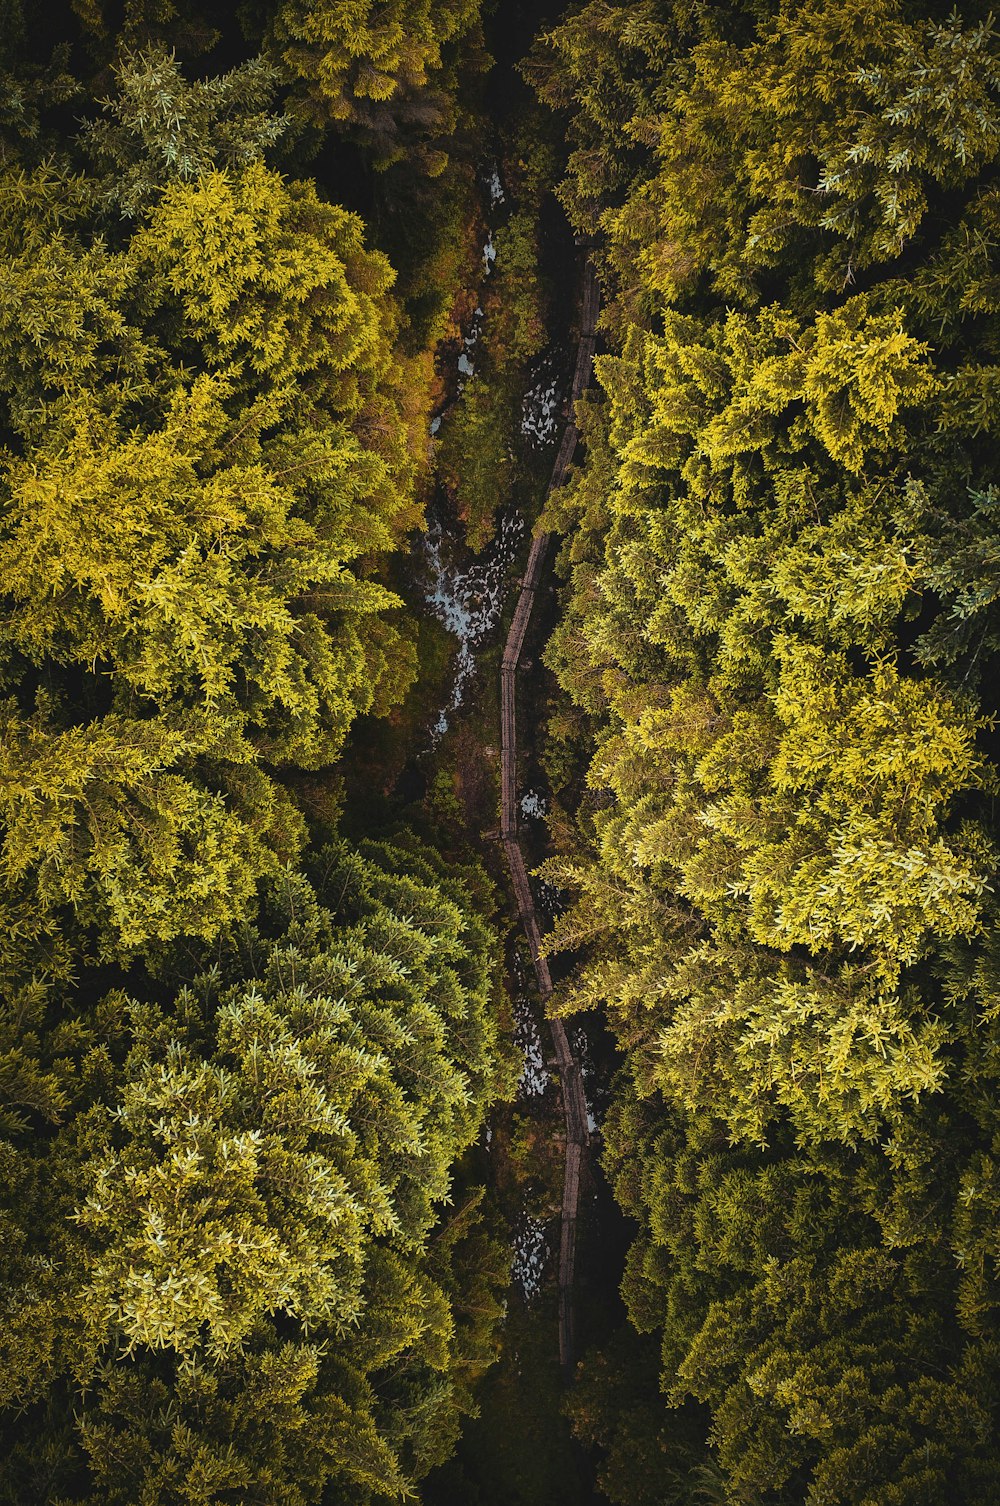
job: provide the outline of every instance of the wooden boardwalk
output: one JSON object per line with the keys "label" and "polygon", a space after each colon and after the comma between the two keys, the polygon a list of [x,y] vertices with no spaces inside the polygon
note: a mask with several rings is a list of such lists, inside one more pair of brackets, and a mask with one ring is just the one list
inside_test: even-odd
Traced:
{"label": "wooden boardwalk", "polygon": [[[541,584],[552,535],[543,533],[534,537],[504,650],[501,671],[501,833],[519,913],[530,946],[538,987],[544,1003],[554,989],[547,960],[541,953],[541,930],[519,836],[519,808],[517,789],[517,674],[537,591]],[[588,1117],[581,1069],[561,1019],[549,1021],[560,1081],[566,1128],[566,1142],[559,1261],[559,1349],[561,1366],[568,1372],[574,1364],[574,1281],[577,1220],[582,1166],[589,1140]],[[579,338],[571,399],[574,404],[590,383],[600,302],[599,286],[592,266],[588,262],[584,273]],[[580,437],[572,414],[563,434],[548,487],[548,494],[564,484]]]}

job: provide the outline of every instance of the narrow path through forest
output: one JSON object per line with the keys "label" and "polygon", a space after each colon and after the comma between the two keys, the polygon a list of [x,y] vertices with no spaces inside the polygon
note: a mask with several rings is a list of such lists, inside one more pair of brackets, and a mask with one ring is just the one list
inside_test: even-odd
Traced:
{"label": "narrow path through forest", "polygon": [[[522,650],[553,535],[539,532],[533,539],[516,607],[505,644],[501,670],[501,834],[520,915],[527,936],[542,1000],[546,1002],[554,991],[548,962],[541,950],[541,930],[520,839],[518,813],[516,688]],[[581,1066],[561,1019],[549,1020],[559,1074],[566,1126],[566,1140],[558,1280],[559,1298],[559,1349],[561,1366],[568,1372],[574,1362],[574,1281],[577,1219],[583,1159],[589,1143],[588,1118]],[[571,394],[572,406],[590,383],[600,302],[599,285],[592,265],[588,262],[584,270],[578,347]],[[551,475],[547,495],[564,484],[580,435],[571,410]]]}

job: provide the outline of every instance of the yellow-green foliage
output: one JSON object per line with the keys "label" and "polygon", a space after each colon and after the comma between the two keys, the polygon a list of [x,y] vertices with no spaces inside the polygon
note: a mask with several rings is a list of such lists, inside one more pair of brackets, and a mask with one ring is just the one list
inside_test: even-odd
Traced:
{"label": "yellow-green foliage", "polygon": [[[932,7],[827,5],[584,5],[537,50],[529,69],[549,101],[568,111],[573,151],[564,197],[580,229],[600,223],[610,353],[596,363],[601,394],[581,407],[587,460],[549,517],[564,533],[565,609],[547,655],[567,694],[590,715],[594,747],[573,845],[545,871],[577,897],[557,923],[553,946],[585,949],[561,1006],[607,1009],[627,1056],[605,1140],[619,1198],[640,1226],[623,1287],[633,1321],[662,1339],[662,1389],[708,1410],[710,1433],[697,1470],[687,1412],[655,1499],[686,1502],[704,1485],[718,1501],[896,1506],[995,1495],[1000,1471],[982,1401],[997,1385],[998,1266],[985,1221],[995,1215],[996,851],[994,735],[998,662],[996,495],[998,247],[992,173],[1000,146],[1000,39],[978,5],[942,22]],[[629,1395],[629,1381],[612,1364],[591,1407],[616,1451],[631,1446],[609,1398]],[[635,1435],[634,1494],[619,1457],[615,1500],[647,1501],[650,1458],[667,1433]]]}
{"label": "yellow-green foliage", "polygon": [[896,0],[845,0],[834,5],[818,0],[803,5],[777,4],[754,25],[753,7],[734,4],[703,13],[687,5],[589,4],[551,36],[531,66],[552,104],[579,104],[569,130],[576,143],[564,197],[580,228],[589,232],[598,213],[609,237],[608,252],[627,302],[648,307],[694,292],[704,277],[726,298],[757,300],[771,270],[834,294],[850,287],[859,269],[895,258],[923,226],[936,190],[968,184],[993,158],[1000,142],[996,37],[993,21],[978,5],[949,17],[909,10]]}
{"label": "yellow-green foliage", "polygon": [[[599,444],[573,504],[585,528],[607,539],[574,566],[575,596],[550,652],[568,687],[611,717],[589,779],[616,799],[595,821],[603,872],[616,877],[605,902],[600,875],[586,885],[602,915],[622,914],[622,887],[636,890],[635,915],[648,911],[651,888],[674,919],[641,939],[642,970],[632,982],[628,947],[608,958],[579,995],[582,1002],[648,998],[652,977],[665,998],[704,997],[706,967],[683,964],[685,900],[720,934],[778,952],[838,956],[854,973],[855,1022],[844,1031],[840,1003],[823,1006],[801,963],[754,962],[752,986],[725,1009],[685,1006],[662,1039],[660,1074],[695,1102],[747,1015],[774,1008],[760,972],[803,985],[814,1003],[790,1013],[801,1052],[825,1052],[828,1030],[881,1080],[886,1105],[911,1086],[900,1064],[908,1060],[917,1091],[942,1079],[926,1048],[882,1066],[885,1031],[904,1041],[942,1041],[938,1026],[913,1025],[895,991],[903,967],[921,958],[930,939],[977,934],[992,858],[985,831],[950,820],[958,797],[989,779],[975,739],[985,724],[969,697],[899,672],[898,615],[922,584],[917,530],[906,534],[897,455],[904,412],[933,402],[938,391],[926,350],[905,333],[901,313],[872,318],[857,297],[808,327],[777,308],[704,321],[670,312],[659,335],[633,327],[620,357],[602,360],[613,489],[595,514],[595,490],[609,485]],[[736,1123],[756,1134],[762,1093],[804,1108],[804,1083],[812,1081],[825,1133],[859,1130],[856,1114],[841,1124],[823,1106],[852,1068],[815,1077],[792,1054],[771,1060],[765,1084],[743,1065],[726,1077]],[[572,912],[558,927],[571,942],[599,922]],[[728,963],[719,975],[723,997],[733,989]]]}
{"label": "yellow-green foliage", "polygon": [[363,143],[382,168],[406,156],[433,177],[439,174],[448,162],[449,137],[459,120],[457,57],[471,73],[484,65],[479,29],[480,0],[369,0],[265,0],[244,7],[253,35],[260,35],[291,87],[290,106],[295,115],[321,128],[333,123]]}
{"label": "yellow-green foliage", "polygon": [[[233,928],[214,952],[168,951],[161,955],[162,982],[139,999],[120,989],[75,1019],[65,1000],[39,990],[19,1001],[23,1025],[8,1093],[23,1115],[5,1128],[21,1201],[3,1219],[7,1288],[24,1294],[6,1311],[4,1400],[24,1407],[55,1381],[47,1422],[6,1432],[3,1499],[14,1500],[55,1469],[63,1500],[115,1503],[188,1501],[209,1506],[237,1489],[264,1502],[318,1500],[324,1489],[360,1503],[410,1493],[414,1479],[447,1455],[474,1379],[489,1361],[505,1258],[479,1225],[475,1196],[434,1236],[442,1204],[452,1196],[452,1164],[473,1141],[496,1088],[497,1045],[490,980],[492,937],[467,903],[471,874],[446,870],[433,854],[408,839],[354,853],[341,843],[317,856],[314,887],[288,870],[265,886],[260,920]],[[4,1042],[17,1016],[3,1013]],[[38,1115],[50,1136],[30,1133]]]}
{"label": "yellow-green foliage", "polygon": [[[6,76],[0,198],[0,995],[0,1500],[88,1506],[369,1503],[413,1497],[416,1481],[447,1456],[495,1347],[509,1257],[489,1227],[468,1155],[511,1069],[498,1044],[496,960],[485,874],[440,859],[410,836],[310,853],[304,808],[332,834],[344,782],[335,767],[356,716],[389,711],[412,680],[412,641],[382,562],[419,520],[414,459],[426,444],[427,355],[398,352],[402,318],[387,257],[370,249],[362,220],[268,163],[289,122],[269,111],[278,73],[260,61],[191,83],[156,37],[206,43],[211,28],[187,6],[140,0],[123,8],[123,51],[102,112],[71,139],[45,109],[68,96],[57,69]],[[78,5],[101,57],[115,52],[100,4]],[[0,51],[18,30],[0,3]]]}
{"label": "yellow-green foliage", "polygon": [[34,907],[37,919],[70,905],[111,950],[188,931],[207,936],[246,906],[257,876],[296,852],[303,830],[264,766],[317,768],[332,763],[356,714],[388,706],[409,684],[411,648],[383,616],[399,599],[368,578],[361,562],[389,549],[414,521],[413,468],[392,357],[397,320],[385,258],[367,250],[358,218],[320,200],[315,190],[251,161],[245,166],[170,174],[135,206],[135,217],[113,247],[100,231],[100,183],[49,164],[31,173],[9,166],[2,182],[9,293],[0,312],[0,371],[6,387],[9,448],[0,461],[6,504],[0,535],[0,586],[11,605],[2,634],[8,692],[26,684],[8,710],[5,871],[14,916]]}
{"label": "yellow-green foliage", "polygon": [[383,102],[418,91],[442,65],[442,47],[469,29],[479,15],[476,0],[448,0],[432,5],[429,0],[398,0],[388,5],[375,5],[368,0],[303,5],[297,0],[286,0],[277,8],[273,25],[275,38],[292,73],[307,81],[316,106],[334,119],[346,120],[366,102]]}
{"label": "yellow-green foliage", "polygon": [[[319,133],[332,129],[359,142],[381,169],[405,158],[425,174],[436,177],[447,164],[451,139],[464,114],[460,100],[468,75],[476,76],[489,64],[482,43],[479,0],[242,0],[228,7],[203,0],[71,0],[88,51],[109,67],[134,52],[177,52],[184,58],[206,54],[219,42],[237,53],[259,48],[261,56],[220,79],[200,79],[186,99],[189,106],[251,87],[264,76],[281,83],[289,114],[298,127]],[[233,115],[220,132],[233,141],[254,125],[245,109],[238,123]],[[140,115],[142,127],[156,135],[156,110]],[[30,10],[34,0],[11,0],[12,8]],[[175,133],[184,123],[183,111],[169,118]],[[127,191],[132,173],[126,168],[118,188]]]}

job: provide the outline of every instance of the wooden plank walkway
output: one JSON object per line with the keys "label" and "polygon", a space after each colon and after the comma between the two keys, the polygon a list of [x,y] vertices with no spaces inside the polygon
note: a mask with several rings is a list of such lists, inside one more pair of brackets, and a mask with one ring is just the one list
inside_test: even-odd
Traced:
{"label": "wooden plank walkway", "polygon": [[[519,807],[517,795],[517,674],[536,595],[541,584],[552,535],[545,533],[534,536],[502,659],[501,674],[501,833],[520,917],[530,946],[539,991],[544,1002],[549,999],[554,989],[547,960],[541,953],[541,930],[519,836]],[[559,1349],[561,1366],[568,1374],[574,1363],[574,1287],[577,1217],[584,1155],[589,1144],[588,1117],[581,1069],[561,1019],[549,1021],[560,1082],[566,1129],[566,1142],[559,1259]],[[572,388],[573,403],[589,386],[596,343],[596,328],[601,296],[593,266],[586,264],[581,299],[580,332]],[[572,416],[565,427],[546,495],[564,484],[580,437]]]}

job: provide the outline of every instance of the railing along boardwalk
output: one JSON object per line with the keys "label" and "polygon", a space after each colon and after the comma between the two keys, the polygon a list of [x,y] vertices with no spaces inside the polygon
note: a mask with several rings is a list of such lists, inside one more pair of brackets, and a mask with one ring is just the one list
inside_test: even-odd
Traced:
{"label": "railing along boardwalk", "polygon": [[[539,990],[544,1002],[554,989],[547,960],[541,953],[541,930],[519,837],[517,786],[517,730],[516,685],[523,647],[552,536],[545,532],[534,537],[510,628],[505,643],[501,671],[501,833],[520,916],[529,943]],[[559,1263],[559,1354],[564,1371],[570,1371],[574,1361],[574,1281],[577,1219],[583,1156],[589,1143],[588,1116],[581,1069],[561,1019],[549,1021],[560,1082],[566,1126],[566,1141]],[[599,287],[594,269],[588,262],[584,274],[579,337],[571,397],[574,404],[590,383],[600,302]],[[564,484],[580,437],[573,416],[565,427],[546,495]]]}

